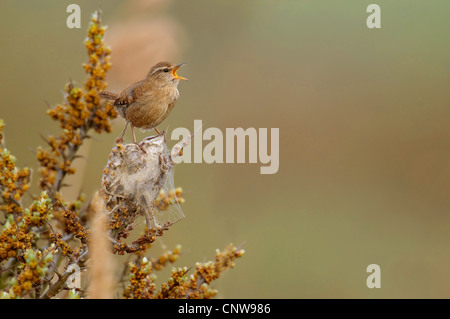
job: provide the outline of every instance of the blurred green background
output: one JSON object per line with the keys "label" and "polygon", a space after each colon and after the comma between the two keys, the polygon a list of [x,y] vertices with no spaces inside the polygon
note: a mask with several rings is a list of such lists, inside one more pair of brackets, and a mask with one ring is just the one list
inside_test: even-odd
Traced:
{"label": "blurred green background", "polygon": [[[214,284],[222,298],[450,298],[449,210],[450,206],[450,78],[450,1],[380,0],[382,29],[369,30],[366,25],[368,1],[271,1],[267,0],[113,1],[46,1],[0,1],[1,70],[0,79],[0,117],[6,121],[6,146],[17,156],[19,165],[34,167],[34,186],[38,180],[34,149],[43,143],[38,134],[57,133],[59,128],[45,113],[48,102],[53,105],[62,101],[62,91],[69,78],[82,87],[86,77],[81,64],[87,60],[83,42],[91,13],[100,7],[103,11],[103,22],[109,26],[106,39],[111,46],[113,67],[107,78],[111,90],[116,91],[144,76],[152,64],[161,60],[188,63],[179,73],[190,80],[179,85],[181,96],[175,109],[160,128],[186,127],[192,131],[194,118],[203,120],[204,127],[280,128],[280,168],[276,175],[259,175],[259,164],[181,164],[176,168],[175,183],[186,191],[185,218],[164,235],[163,242],[170,248],[182,243],[185,253],[175,265],[195,266],[195,262],[213,259],[216,248],[223,249],[228,243],[243,244],[246,254]],[[101,175],[109,153],[125,122],[117,118],[112,134],[95,135],[82,151],[86,158],[78,160],[79,174],[71,178],[72,188],[64,190],[67,197],[75,196],[82,190],[90,197],[100,185]],[[68,29],[66,7],[71,3],[80,4],[82,16],[82,29]],[[366,267],[373,262],[381,267],[381,289],[368,289]],[[139,131],[139,139],[147,135]]]}

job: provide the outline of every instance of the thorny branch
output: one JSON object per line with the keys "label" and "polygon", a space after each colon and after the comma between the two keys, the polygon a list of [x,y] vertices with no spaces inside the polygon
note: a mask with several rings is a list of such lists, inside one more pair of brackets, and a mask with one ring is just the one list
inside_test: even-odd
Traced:
{"label": "thorny branch", "polygon": [[[46,292],[39,298],[41,299],[49,299],[53,297],[60,292],[63,287],[65,286],[67,281],[71,275],[75,273],[76,269],[74,268],[68,267],[68,271],[67,269],[62,275],[58,273],[57,272],[58,278],[58,279],[54,284],[50,286]],[[75,265],[80,266],[83,261],[84,263],[84,258],[88,251],[86,250],[74,263]]]}

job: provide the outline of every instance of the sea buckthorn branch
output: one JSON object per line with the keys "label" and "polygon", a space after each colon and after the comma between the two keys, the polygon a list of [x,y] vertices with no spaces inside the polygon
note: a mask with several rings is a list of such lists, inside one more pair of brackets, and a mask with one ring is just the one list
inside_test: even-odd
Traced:
{"label": "sea buckthorn branch", "polygon": [[154,292],[156,288],[154,281],[155,281],[155,277],[152,273],[152,264],[145,256],[136,262],[138,263],[132,262],[129,263],[129,269],[130,275],[129,277],[130,283],[128,287],[124,289],[122,297],[126,299],[149,299],[153,298]]}
{"label": "sea buckthorn branch", "polygon": [[138,299],[142,298],[163,299],[208,299],[213,297],[217,294],[216,290],[210,287],[211,282],[219,278],[221,274],[228,269],[234,267],[234,262],[236,258],[241,258],[245,251],[231,244],[222,251],[216,250],[216,262],[196,263],[196,272],[188,277],[189,268],[185,267],[174,267],[167,282],[162,284],[159,290],[156,291],[154,270],[160,269],[166,265],[167,261],[174,262],[177,258],[170,259],[169,255],[178,256],[180,252],[180,248],[178,245],[171,253],[166,253],[157,260],[149,260],[145,257],[142,257],[136,261],[129,263],[130,279],[129,285],[124,290],[122,298],[133,298]]}
{"label": "sea buckthorn branch", "polygon": [[[3,120],[0,121],[0,209],[3,213],[4,221],[0,228],[0,287],[9,286],[9,290],[2,292],[0,297],[6,297],[20,295],[24,290],[28,292],[39,280],[33,272],[37,266],[28,265],[29,259],[26,257],[36,252],[32,249],[40,235],[32,229],[41,227],[45,221],[51,219],[51,209],[46,192],[42,193],[40,199],[33,202],[30,208],[24,208],[21,202],[24,194],[28,189],[30,182],[31,170],[27,168],[22,169],[16,166],[16,159],[5,146],[3,130],[4,126]],[[21,268],[28,267],[28,276],[22,275]]]}
{"label": "sea buckthorn branch", "polygon": [[16,222],[18,216],[22,213],[23,209],[21,202],[21,200],[25,192],[29,189],[31,174],[31,170],[26,167],[21,169],[16,166],[16,159],[4,145],[4,138],[3,134],[4,122],[0,118],[0,195],[1,193],[0,202],[0,208],[4,213],[6,219],[9,214],[11,214]]}
{"label": "sea buckthorn branch", "polygon": [[161,237],[165,231],[167,231],[171,225],[169,222],[161,227],[159,227],[156,229],[151,229],[147,230],[144,234],[130,244],[125,243],[120,241],[113,240],[113,252],[122,255],[126,253],[135,253],[139,252],[144,251],[155,241],[157,237]]}
{"label": "sea buckthorn branch", "polygon": [[[69,267],[67,267],[67,270],[62,274],[58,274],[58,280],[50,286],[47,290],[40,298],[41,299],[49,299],[57,295],[61,290],[66,288],[66,283],[70,276],[75,272],[75,268]],[[76,259],[71,265],[74,264],[78,266],[82,266],[84,264],[85,260],[84,258],[87,253],[87,251],[86,251]]]}
{"label": "sea buckthorn branch", "polygon": [[[115,118],[117,114],[112,105],[101,103],[99,93],[106,88],[105,75],[111,66],[110,59],[111,50],[106,45],[103,39],[106,27],[100,24],[100,11],[96,11],[92,16],[88,29],[88,34],[84,43],[87,50],[88,60],[83,67],[88,76],[83,88],[76,87],[71,80],[64,88],[65,95],[63,102],[49,108],[47,113],[50,117],[58,122],[62,132],[57,136],[51,135],[44,139],[48,145],[47,149],[38,146],[37,153],[37,158],[40,164],[40,185],[42,189],[47,191],[52,202],[55,221],[59,222],[58,232],[52,228],[48,233],[48,240],[59,249],[59,254],[67,257],[67,264],[73,264],[82,256],[87,253],[88,231],[85,226],[87,209],[81,208],[84,198],[80,197],[72,203],[65,202],[59,192],[64,185],[64,177],[76,173],[71,163],[78,157],[77,153],[82,144],[90,136],[91,130],[98,133],[111,132],[111,126],[109,120]],[[64,283],[68,276],[67,272],[59,276],[58,285],[53,285],[42,297],[46,298],[55,296],[64,287]],[[75,247],[68,242],[78,238],[80,246]],[[56,271],[57,267],[52,267],[52,271]]]}
{"label": "sea buckthorn branch", "polygon": [[85,44],[89,59],[83,66],[89,76],[83,88],[74,87],[71,80],[65,87],[65,99],[62,103],[48,109],[47,114],[58,122],[62,131],[59,136],[50,136],[45,140],[50,148],[45,150],[40,146],[37,151],[37,157],[41,167],[41,187],[52,195],[60,191],[65,176],[76,173],[71,163],[77,156],[77,152],[85,139],[89,137],[90,130],[94,130],[98,133],[111,132],[111,126],[109,120],[114,118],[118,115],[111,104],[101,104],[99,92],[106,88],[105,75],[111,66],[110,59],[111,50],[105,44],[103,38],[106,27],[101,25],[99,10],[92,15]]}
{"label": "sea buckthorn branch", "polygon": [[30,207],[23,210],[23,212],[14,219],[12,214],[8,214],[0,236],[0,262],[8,258],[13,257],[23,261],[22,255],[25,250],[33,248],[37,239],[39,239],[38,233],[35,231],[31,231],[33,227],[38,228],[44,225],[49,220],[52,218],[52,213],[51,202],[46,192],[43,192],[40,199],[34,201]]}
{"label": "sea buckthorn branch", "polygon": [[16,270],[20,271],[17,276],[12,278],[10,282],[11,286],[8,292],[4,292],[2,297],[12,298],[23,297],[29,294],[32,294],[34,287],[36,292],[40,293],[40,288],[43,283],[43,280],[48,272],[49,266],[53,260],[56,247],[52,246],[42,252],[39,250],[27,249],[24,255],[25,263],[18,266]]}
{"label": "sea buckthorn branch", "polygon": [[220,277],[221,273],[230,268],[234,268],[234,262],[236,258],[242,257],[245,252],[243,249],[236,247],[232,244],[230,244],[222,251],[216,249],[216,255],[215,262],[199,263],[196,264],[196,271],[190,278],[188,285],[190,288],[186,298],[195,299],[208,299],[215,296],[218,292],[215,290],[210,288],[210,283]]}

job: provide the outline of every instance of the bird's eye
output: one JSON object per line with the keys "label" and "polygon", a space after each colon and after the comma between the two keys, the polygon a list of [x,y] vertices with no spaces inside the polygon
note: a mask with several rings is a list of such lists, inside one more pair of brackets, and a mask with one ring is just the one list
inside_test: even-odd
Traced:
{"label": "bird's eye", "polygon": [[169,71],[166,67],[163,71],[167,73]]}

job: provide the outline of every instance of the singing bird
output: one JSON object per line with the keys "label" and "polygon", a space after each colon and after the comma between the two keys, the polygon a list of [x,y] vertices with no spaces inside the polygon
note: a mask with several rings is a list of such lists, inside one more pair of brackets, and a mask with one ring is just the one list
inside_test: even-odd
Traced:
{"label": "singing bird", "polygon": [[188,80],[178,75],[177,70],[184,64],[174,65],[168,62],[160,62],[153,66],[148,73],[146,78],[140,81],[130,85],[117,94],[105,91],[100,92],[100,96],[106,99],[114,101],[113,104],[119,113],[127,122],[119,140],[122,141],[128,125],[130,123],[134,143],[138,145],[135,135],[134,128],[135,127],[147,130],[155,129],[159,136],[161,134],[156,127],[164,120],[165,120],[173,108],[179,96],[178,85],[181,80]]}

